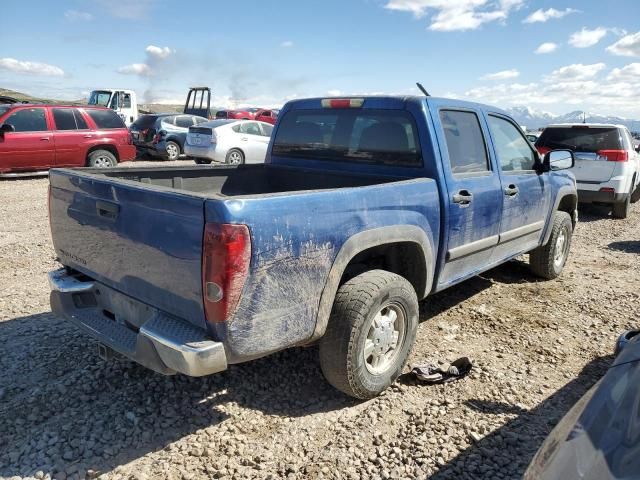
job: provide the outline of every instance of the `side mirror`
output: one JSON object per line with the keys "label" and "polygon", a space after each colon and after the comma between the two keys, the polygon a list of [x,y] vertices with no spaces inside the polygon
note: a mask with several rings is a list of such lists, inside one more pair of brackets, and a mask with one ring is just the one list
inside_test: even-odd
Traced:
{"label": "side mirror", "polygon": [[15,128],[13,125],[9,124],[3,124],[1,125],[0,126],[0,134],[15,132]]}
{"label": "side mirror", "polygon": [[639,144],[635,146],[635,151],[639,153],[640,153],[640,144]]}
{"label": "side mirror", "polygon": [[574,152],[567,150],[553,150],[545,154],[543,160],[543,167],[544,171],[555,171],[569,169],[575,165],[575,157]]}

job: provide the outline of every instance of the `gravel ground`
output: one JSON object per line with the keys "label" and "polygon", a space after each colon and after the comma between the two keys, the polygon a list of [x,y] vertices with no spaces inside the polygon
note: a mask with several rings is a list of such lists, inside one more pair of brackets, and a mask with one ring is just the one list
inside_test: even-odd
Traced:
{"label": "gravel ground", "polygon": [[571,405],[601,376],[609,362],[614,340],[621,331],[638,325],[636,310],[639,298],[640,208],[635,208],[627,221],[612,220],[604,209],[583,210],[567,268],[559,280],[543,283],[529,274],[524,261],[514,261],[426,300],[421,306],[422,322],[410,361],[450,360],[470,354],[478,363],[472,374],[459,382],[437,386],[421,385],[404,376],[379,398],[363,403],[346,398],[322,381],[315,348],[294,349],[247,364],[232,366],[227,372],[201,379],[159,376],[123,359],[105,362],[97,358],[95,343],[49,311],[46,272],[56,267],[47,220],[47,179],[0,181],[0,419],[0,477],[176,479],[219,478],[229,479],[322,478],[366,479],[421,478],[519,478],[545,436]]}

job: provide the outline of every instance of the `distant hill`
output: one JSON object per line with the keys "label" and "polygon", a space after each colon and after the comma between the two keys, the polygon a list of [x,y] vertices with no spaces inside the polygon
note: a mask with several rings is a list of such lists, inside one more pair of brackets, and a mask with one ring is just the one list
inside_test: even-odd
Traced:
{"label": "distant hill", "polygon": [[75,105],[86,104],[86,100],[75,100],[71,101],[67,100],[60,100],[45,98],[41,98],[32,96],[24,93],[11,90],[10,89],[0,88],[0,96],[6,96],[14,98],[22,102],[31,103],[56,104],[70,104]]}
{"label": "distant hill", "polygon": [[537,130],[551,123],[582,123],[584,118],[585,123],[597,123],[620,124],[625,126],[632,131],[640,131],[640,120],[636,120],[613,116],[602,115],[589,112],[578,111],[574,111],[561,115],[556,115],[546,112],[538,111],[529,107],[523,106],[520,106],[507,109],[507,111],[520,125],[525,126],[530,130]]}

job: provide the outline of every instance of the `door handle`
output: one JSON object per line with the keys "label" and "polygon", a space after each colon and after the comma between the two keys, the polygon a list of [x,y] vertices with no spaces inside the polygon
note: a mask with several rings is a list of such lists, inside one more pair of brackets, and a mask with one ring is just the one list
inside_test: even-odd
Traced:
{"label": "door handle", "polygon": [[50,138],[48,137],[41,137],[40,140],[43,141],[50,141]]}
{"label": "door handle", "polygon": [[93,135],[92,135],[86,134],[88,135],[84,135],[84,138],[93,138]]}
{"label": "door handle", "polygon": [[517,186],[513,184],[510,185],[504,189],[504,194],[507,196],[511,197],[516,196],[519,192],[519,190]]}
{"label": "door handle", "polygon": [[456,203],[461,205],[462,206],[468,205],[472,202],[473,198],[473,194],[466,190],[460,190],[459,192],[453,195],[452,199],[453,203]]}
{"label": "door handle", "polygon": [[248,138],[247,137],[243,137],[242,136],[241,141],[248,141]]}
{"label": "door handle", "polygon": [[100,201],[96,201],[96,210],[98,215],[105,218],[112,220],[116,219],[119,213],[120,207],[118,204],[109,202],[102,201],[98,200]]}

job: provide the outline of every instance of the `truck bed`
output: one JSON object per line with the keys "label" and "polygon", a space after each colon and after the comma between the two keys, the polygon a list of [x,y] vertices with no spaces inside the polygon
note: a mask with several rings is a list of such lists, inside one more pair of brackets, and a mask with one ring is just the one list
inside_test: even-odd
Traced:
{"label": "truck bed", "polygon": [[238,167],[193,167],[137,168],[119,168],[106,170],[98,169],[82,169],[77,171],[146,184],[161,187],[186,191],[209,197],[210,196],[231,197],[265,195],[287,192],[357,187],[381,184],[402,180],[403,178],[384,176],[366,176],[361,173],[353,174],[342,172],[336,173],[307,169],[296,169],[288,167],[279,167],[261,164],[262,165],[245,165]]}

